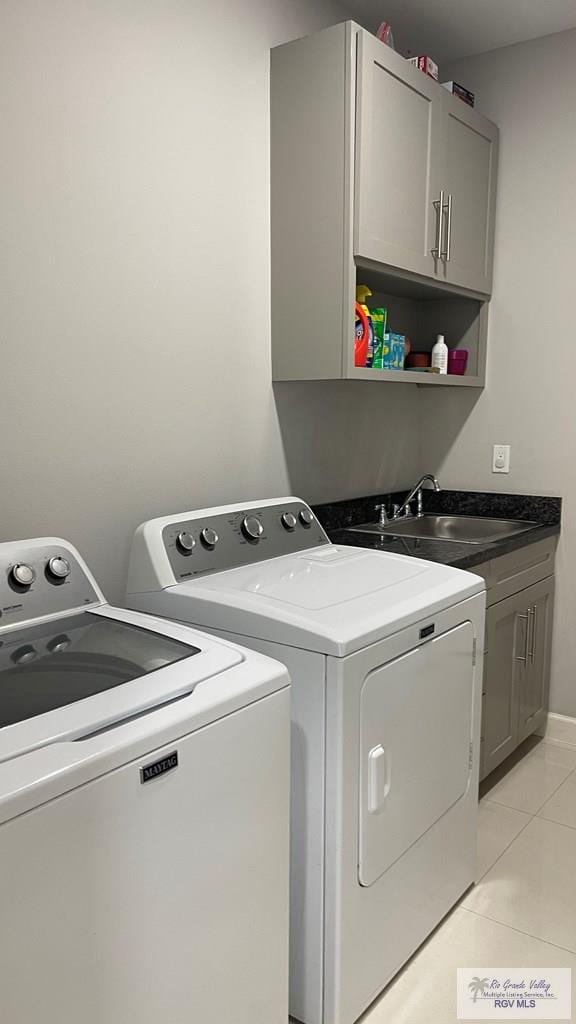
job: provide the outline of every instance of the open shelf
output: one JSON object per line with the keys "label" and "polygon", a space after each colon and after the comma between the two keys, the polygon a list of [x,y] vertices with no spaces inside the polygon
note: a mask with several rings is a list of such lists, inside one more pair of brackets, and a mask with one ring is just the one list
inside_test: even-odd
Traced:
{"label": "open shelf", "polygon": [[[350,264],[346,287],[338,302],[319,303],[302,282],[297,294],[292,296],[294,303],[285,306],[282,317],[277,317],[273,331],[273,377],[274,381],[359,380],[386,383],[410,384],[423,387],[461,387],[481,389],[485,386],[487,329],[489,304],[486,297],[454,287],[424,280],[389,267],[357,260]],[[449,349],[466,349],[469,353],[466,373],[441,375],[418,370],[378,369],[354,366],[354,305],[356,284],[365,284],[373,291],[368,300],[368,307],[387,307],[387,329],[411,338],[412,352],[430,352],[438,334],[444,334]],[[322,267],[310,272],[310,278],[321,277]]]}
{"label": "open shelf", "polygon": [[483,387],[485,383],[485,369],[487,322],[487,303],[484,297],[399,276],[386,268],[375,268],[358,263],[355,269],[355,283],[367,285],[373,291],[367,302],[368,308],[387,307],[387,330],[404,335],[410,339],[412,352],[430,352],[438,334],[443,334],[449,349],[464,349],[468,351],[468,363],[465,375],[448,374],[443,375],[409,369],[393,370],[356,367],[353,362],[353,339],[349,347],[346,375],[348,379],[370,380],[382,382],[412,383],[420,386]]}
{"label": "open shelf", "polygon": [[415,370],[390,370],[354,367],[348,374],[348,379],[366,380],[383,383],[384,382],[409,383],[421,386],[460,386],[480,388],[484,387],[484,379],[477,376],[448,374],[444,375],[422,372]]}

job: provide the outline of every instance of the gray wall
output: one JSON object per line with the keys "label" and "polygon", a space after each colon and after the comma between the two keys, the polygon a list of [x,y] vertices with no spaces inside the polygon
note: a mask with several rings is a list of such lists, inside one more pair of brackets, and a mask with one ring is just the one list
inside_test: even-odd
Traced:
{"label": "gray wall", "polygon": [[[501,153],[496,232],[495,280],[490,322],[488,384],[480,398],[451,391],[421,395],[423,465],[438,472],[442,483],[448,486],[563,495],[564,521],[557,561],[558,569],[556,628],[553,659],[552,710],[576,716],[576,572],[576,472],[574,466],[576,427],[574,381],[576,374],[575,315],[576,241],[576,30],[468,59],[442,72],[476,92],[478,108],[501,126]],[[512,444],[511,472],[508,476],[491,474],[491,449],[493,442]]]}
{"label": "gray wall", "polygon": [[[269,303],[268,47],[347,16],[336,4],[288,0],[99,0],[3,0],[0,10],[1,157],[0,162],[1,273],[0,539],[49,534],[69,536],[85,554],[111,599],[120,598],[131,531],[143,519],[163,512],[291,491],[317,501],[409,484],[421,468],[437,469],[445,485],[565,494],[565,525],[559,556],[558,610],[553,679],[553,708],[576,715],[572,664],[576,663],[576,600],[571,571],[576,552],[576,475],[570,466],[576,431],[571,369],[576,361],[573,334],[576,139],[572,100],[576,87],[576,33],[567,33],[472,59],[450,70],[478,93],[478,107],[502,126],[502,149],[488,387],[481,396],[369,383],[270,385]],[[500,478],[489,473],[492,442],[512,443],[512,474]],[[420,453],[419,408],[424,418]]]}
{"label": "gray wall", "polygon": [[165,512],[292,491],[316,501],[408,483],[418,470],[417,389],[341,384],[270,385],[269,343],[269,46],[345,18],[345,11],[334,3],[294,0],[3,0],[0,9],[0,86],[2,133],[0,168],[2,397],[0,403],[1,539],[50,534],[67,536],[81,548],[111,600],[121,596],[130,536],[138,521]]}

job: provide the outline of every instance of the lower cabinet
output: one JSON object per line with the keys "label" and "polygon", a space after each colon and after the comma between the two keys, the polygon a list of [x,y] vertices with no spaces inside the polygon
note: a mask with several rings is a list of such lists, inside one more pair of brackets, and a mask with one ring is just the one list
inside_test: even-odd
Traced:
{"label": "lower cabinet", "polygon": [[[510,562],[502,573],[499,558],[476,571],[485,576],[488,588],[487,599],[481,741],[481,779],[485,777],[510,755],[519,744],[542,725],[547,714],[550,674],[554,592],[554,575],[548,575],[527,586],[521,586],[553,567],[554,542],[544,542],[534,558],[535,545],[514,554],[519,563],[515,566],[513,556],[504,556]],[[519,589],[513,593],[515,576]]]}
{"label": "lower cabinet", "polygon": [[484,674],[482,736],[483,758],[481,773],[482,779],[499,765],[520,743],[543,723],[546,714],[549,688],[554,576],[488,608],[486,620],[486,646]]}
{"label": "lower cabinet", "polygon": [[481,775],[482,779],[501,763],[515,748],[518,742],[518,730],[517,723],[518,713],[517,700],[519,689],[519,664],[516,652],[524,646],[525,624],[523,595],[516,595],[486,610],[486,624],[481,739],[482,752]]}
{"label": "lower cabinet", "polygon": [[518,742],[521,742],[543,724],[547,712],[549,695],[554,593],[554,578],[552,577],[529,589],[524,596],[530,601],[527,611],[528,617],[526,627],[527,642],[525,650],[519,654],[518,658],[527,659],[519,662],[523,669],[518,689]]}

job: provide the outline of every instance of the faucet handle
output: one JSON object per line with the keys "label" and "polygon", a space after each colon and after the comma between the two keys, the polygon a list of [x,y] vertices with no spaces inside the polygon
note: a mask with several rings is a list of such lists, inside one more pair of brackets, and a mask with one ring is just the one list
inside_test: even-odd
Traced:
{"label": "faucet handle", "polygon": [[410,503],[406,503],[405,508],[402,504],[394,503],[392,510],[392,519],[396,520],[399,518],[412,518],[413,516],[412,508]]}
{"label": "faucet handle", "polygon": [[383,526],[387,525],[389,521],[385,503],[380,503],[375,505],[375,511],[380,513],[379,521],[378,525]]}

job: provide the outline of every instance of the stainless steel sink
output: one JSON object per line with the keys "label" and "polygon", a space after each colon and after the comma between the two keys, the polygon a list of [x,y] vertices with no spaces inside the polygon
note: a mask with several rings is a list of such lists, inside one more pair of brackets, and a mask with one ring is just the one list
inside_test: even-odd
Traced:
{"label": "stainless steel sink", "polygon": [[354,532],[435,540],[440,540],[471,544],[487,543],[512,536],[534,528],[537,524],[532,522],[465,516],[433,515],[425,515],[419,518],[393,520],[387,524],[369,523],[349,528],[350,532]]}

